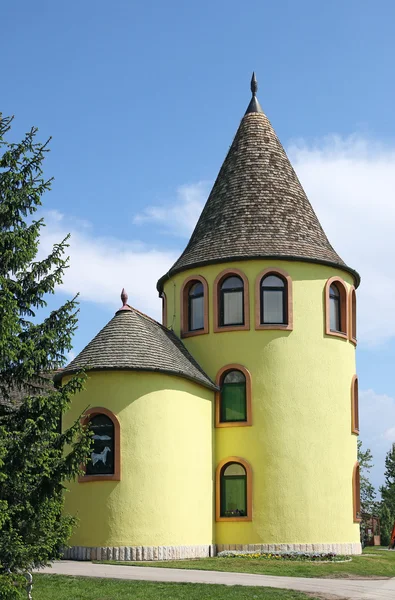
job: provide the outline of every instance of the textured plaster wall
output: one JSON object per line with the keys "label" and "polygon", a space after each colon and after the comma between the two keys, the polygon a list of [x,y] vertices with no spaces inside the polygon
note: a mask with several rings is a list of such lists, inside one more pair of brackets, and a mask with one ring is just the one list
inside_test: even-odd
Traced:
{"label": "textured plaster wall", "polygon": [[[215,525],[215,543],[221,544],[292,543],[344,543],[359,542],[359,526],[353,522],[352,485],[353,466],[357,458],[357,437],[351,434],[351,404],[350,393],[351,379],[355,371],[355,348],[349,341],[324,335],[324,286],[328,278],[338,274],[351,286],[351,275],[333,268],[308,263],[264,260],[258,261],[242,261],[224,265],[212,265],[178,274],[165,283],[168,304],[167,323],[180,333],[180,290],[183,280],[194,273],[202,275],[207,279],[209,288],[209,334],[184,339],[185,344],[213,380],[220,368],[229,363],[240,363],[250,370],[252,377],[252,427],[216,428],[214,467],[224,458],[237,455],[250,462],[253,473],[253,517],[251,522],[220,522]],[[263,268],[276,266],[286,270],[293,279],[294,330],[290,332],[275,330],[254,330],[255,290],[255,277]],[[219,271],[232,265],[246,273],[250,284],[251,330],[213,333],[213,282]]]}
{"label": "textured plaster wall", "polygon": [[76,397],[62,424],[66,427],[88,407],[105,406],[117,415],[121,429],[121,482],[99,481],[70,484],[70,493],[66,493],[66,510],[81,520],[70,542],[73,546],[174,546],[211,544],[213,536],[212,443],[212,410],[213,392],[187,380],[162,374],[118,371],[90,373],[85,390]]}

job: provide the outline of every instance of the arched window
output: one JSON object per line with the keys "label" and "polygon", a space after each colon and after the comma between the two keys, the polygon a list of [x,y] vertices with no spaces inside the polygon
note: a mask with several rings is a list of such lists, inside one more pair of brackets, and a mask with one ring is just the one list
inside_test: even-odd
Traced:
{"label": "arched window", "polygon": [[185,280],[181,290],[181,337],[185,337],[208,333],[208,288],[206,280],[200,276],[191,276]]}
{"label": "arched window", "polygon": [[325,325],[325,334],[346,338],[347,338],[348,324],[347,295],[347,291],[344,283],[339,277],[333,277],[326,282],[325,297],[326,314]]}
{"label": "arched window", "polygon": [[353,518],[354,522],[361,522],[361,514],[360,491],[360,466],[358,462],[354,464],[353,475]]}
{"label": "arched window", "polygon": [[252,498],[251,494],[252,478],[251,466],[244,460],[238,457],[231,457],[221,462],[217,467],[216,480],[216,521],[248,521],[252,520]]}
{"label": "arched window", "polygon": [[190,288],[188,294],[188,327],[189,331],[193,331],[202,330],[204,327],[204,290],[203,286],[201,282],[195,282]]}
{"label": "arched window", "polygon": [[287,323],[286,308],[286,286],[284,280],[277,275],[272,274],[263,278],[261,282],[261,324],[277,324],[286,325]]}
{"label": "arched window", "polygon": [[97,414],[89,420],[89,428],[93,434],[90,459],[86,465],[86,475],[93,475],[114,474],[114,454],[115,446],[114,425],[111,419],[107,416],[103,414]]}
{"label": "arched window", "polygon": [[245,330],[249,329],[250,322],[249,317],[249,292],[248,279],[242,271],[237,269],[226,269],[217,276],[214,282],[214,332],[241,330]]}
{"label": "arched window", "polygon": [[339,332],[343,331],[342,329],[341,316],[341,301],[339,289],[335,282],[330,287],[329,297],[330,299],[330,327],[331,331],[335,331]]}
{"label": "arched window", "polygon": [[81,482],[99,480],[120,480],[120,429],[118,420],[112,412],[104,408],[96,408],[86,411],[84,418],[83,423],[88,426],[92,434],[92,441],[90,457],[84,468],[86,474],[78,479]]}
{"label": "arched window", "polygon": [[292,281],[290,277],[286,272],[279,269],[266,269],[259,274],[256,280],[256,329],[275,329],[292,330],[293,326],[292,293]]}
{"label": "arched window", "polygon": [[220,290],[220,326],[239,325],[244,325],[244,285],[242,280],[240,277],[231,275],[223,280]]}
{"label": "arched window", "polygon": [[358,379],[355,374],[352,379],[351,390],[351,406],[352,428],[352,433],[359,434],[359,410],[358,387]]}
{"label": "arched window", "polygon": [[241,365],[235,364],[231,364],[222,368],[217,375],[216,379],[216,383],[220,391],[216,393],[215,420],[215,427],[247,426],[252,424],[251,411],[251,377],[249,371]]}
{"label": "arched window", "polygon": [[355,345],[357,342],[357,329],[356,306],[356,292],[354,287],[352,286],[349,293],[349,315],[350,327],[349,338]]}

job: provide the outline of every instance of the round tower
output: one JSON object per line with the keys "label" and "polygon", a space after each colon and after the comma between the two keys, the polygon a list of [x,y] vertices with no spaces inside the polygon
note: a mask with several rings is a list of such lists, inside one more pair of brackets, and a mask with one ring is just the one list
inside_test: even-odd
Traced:
{"label": "round tower", "polygon": [[65,557],[82,560],[154,560],[209,556],[213,549],[212,501],[213,493],[212,470],[212,408],[215,385],[202,370],[173,332],[127,304],[127,295],[122,293],[123,306],[110,321],[66,368],[57,374],[56,380],[63,383],[83,368],[88,375],[84,390],[73,398],[71,409],[63,416],[63,429],[67,428],[80,417],[90,426],[93,435],[91,456],[78,480],[70,484],[64,501],[67,513],[77,517],[79,522],[70,541],[71,547],[65,551]]}
{"label": "round tower", "polygon": [[346,265],[331,246],[278,138],[256,97],[257,83],[254,75],[251,84],[252,98],[186,249],[170,270],[157,283],[164,307],[164,323],[180,337],[189,351],[217,386],[213,414],[214,444],[214,540],[218,550],[235,548],[276,550],[283,549],[360,553],[359,518],[359,468],[357,463],[358,391],[355,367],[356,328],[356,289],[359,284],[359,275]]}

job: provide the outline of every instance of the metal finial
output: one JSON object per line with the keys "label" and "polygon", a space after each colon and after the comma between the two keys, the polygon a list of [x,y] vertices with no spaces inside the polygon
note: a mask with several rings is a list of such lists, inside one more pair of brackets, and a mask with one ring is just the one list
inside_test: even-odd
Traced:
{"label": "metal finial", "polygon": [[128,298],[128,294],[126,292],[124,288],[123,287],[121,294],[121,300],[123,304],[124,307],[127,303]]}
{"label": "metal finial", "polygon": [[128,295],[123,287],[121,294],[122,306],[120,309],[119,308],[116,314],[121,311],[126,311],[124,310],[130,311],[131,309],[129,305],[127,303],[128,299]]}
{"label": "metal finial", "polygon": [[251,91],[253,95],[254,96],[255,96],[258,89],[258,83],[255,74],[255,72],[253,72],[251,80]]}

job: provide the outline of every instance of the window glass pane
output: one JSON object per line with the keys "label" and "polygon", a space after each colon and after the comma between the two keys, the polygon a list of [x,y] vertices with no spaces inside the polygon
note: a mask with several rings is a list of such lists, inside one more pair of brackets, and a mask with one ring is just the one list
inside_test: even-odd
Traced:
{"label": "window glass pane", "polygon": [[190,311],[189,320],[190,331],[201,329],[205,328],[204,327],[204,298],[205,297],[201,296],[196,298],[190,298],[189,307]]}
{"label": "window glass pane", "polygon": [[226,476],[242,476],[246,475],[245,470],[243,466],[237,463],[232,463],[225,468],[223,475]]}
{"label": "window glass pane", "polygon": [[330,329],[333,331],[340,331],[340,299],[337,297],[330,297]]}
{"label": "window glass pane", "polygon": [[91,454],[91,459],[87,462],[86,469],[86,473],[90,475],[110,474],[114,474],[114,426],[110,418],[102,414],[93,416],[90,421],[89,425],[93,435]]}
{"label": "window glass pane", "polygon": [[274,324],[280,324],[284,323],[284,312],[283,299],[284,295],[282,290],[267,290],[263,289],[263,323]]}
{"label": "window glass pane", "polygon": [[246,385],[245,382],[239,383],[223,384],[221,392],[221,422],[238,421],[246,421],[247,416],[246,413]]}
{"label": "window glass pane", "polygon": [[262,286],[267,287],[284,287],[284,282],[280,277],[273,275],[269,275],[262,280]]}
{"label": "window glass pane", "polygon": [[228,517],[233,517],[246,516],[247,514],[246,497],[246,475],[236,475],[226,476],[223,474],[221,478],[221,516]]}
{"label": "window glass pane", "polygon": [[196,282],[198,283],[193,284],[190,289],[189,292],[189,296],[192,297],[205,294],[204,293],[204,291],[203,284],[200,282]]}
{"label": "window glass pane", "polygon": [[231,276],[224,280],[221,286],[221,289],[238,289],[243,288],[243,282],[241,278],[236,276]]}
{"label": "window glass pane", "polygon": [[242,372],[237,370],[235,370],[227,372],[223,380],[223,383],[241,383],[245,382],[245,376]]}
{"label": "window glass pane", "polygon": [[230,292],[223,293],[222,297],[223,299],[223,325],[234,325],[243,324],[244,320],[243,315],[243,292],[241,289],[240,291]]}
{"label": "window glass pane", "polygon": [[333,283],[330,287],[330,296],[333,297],[340,297],[340,295],[338,287],[334,284]]}

